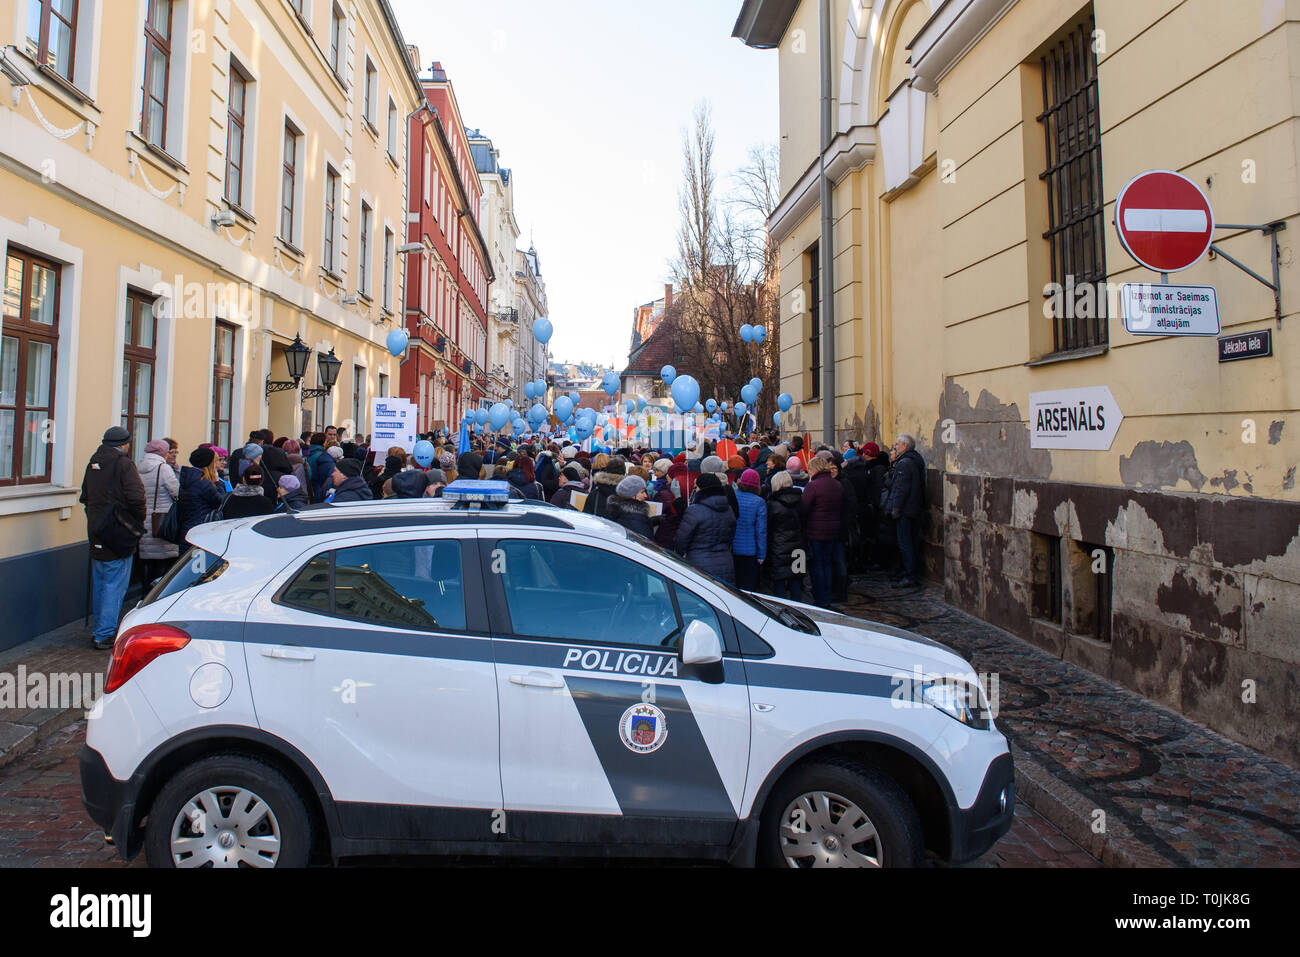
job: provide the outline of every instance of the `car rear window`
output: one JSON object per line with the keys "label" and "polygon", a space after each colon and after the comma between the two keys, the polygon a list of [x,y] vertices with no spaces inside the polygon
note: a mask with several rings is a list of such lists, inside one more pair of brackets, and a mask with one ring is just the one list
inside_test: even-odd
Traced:
{"label": "car rear window", "polygon": [[227,568],[229,564],[218,556],[199,548],[193,548],[161,579],[153,587],[143,600],[142,606],[150,605],[164,598],[174,596],[190,588],[216,580]]}

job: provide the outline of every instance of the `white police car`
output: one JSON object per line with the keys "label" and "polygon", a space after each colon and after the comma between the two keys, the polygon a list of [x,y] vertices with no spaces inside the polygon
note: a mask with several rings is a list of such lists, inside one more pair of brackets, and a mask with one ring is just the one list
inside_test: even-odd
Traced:
{"label": "white police car", "polygon": [[127,860],[143,849],[153,866],[292,866],[356,856],[446,853],[686,857],[795,866],[909,866],[927,850],[956,863],[980,855],[1010,828],[1014,805],[1012,761],[969,664],[935,642],[883,626],[735,591],[609,522],[536,503],[506,502],[502,484],[457,483],[442,500],[374,502],[203,526],[189,535],[194,550],[122,623],[101,704],[90,720],[81,766],[84,804]]}

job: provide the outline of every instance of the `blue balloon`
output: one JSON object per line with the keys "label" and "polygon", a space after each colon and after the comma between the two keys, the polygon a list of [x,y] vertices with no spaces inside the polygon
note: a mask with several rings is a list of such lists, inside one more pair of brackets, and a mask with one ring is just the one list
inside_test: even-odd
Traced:
{"label": "blue balloon", "polygon": [[730,408],[730,404],[726,401],[723,401],[720,407],[723,412],[727,412]]}
{"label": "blue balloon", "polygon": [[500,431],[510,420],[510,408],[503,403],[497,403],[490,408],[488,415],[488,422],[491,427],[492,431]]}
{"label": "blue balloon", "polygon": [[637,405],[636,400],[629,398],[624,403],[625,414],[630,415],[636,411]]}
{"label": "blue balloon", "polygon": [[711,414],[715,412],[717,408],[717,403],[715,399],[711,398],[706,401],[705,406],[706,411]]}
{"label": "blue balloon", "polygon": [[640,412],[644,410],[647,404],[644,398],[638,396],[636,403],[637,411]]}
{"label": "blue balloon", "polygon": [[476,424],[474,428],[475,433],[481,435],[484,431],[484,424]]}
{"label": "blue balloon", "polygon": [[515,435],[519,435],[526,431],[527,427],[526,423],[521,420],[514,422],[512,428]]}
{"label": "blue balloon", "polygon": [[525,396],[530,399],[534,398],[536,393],[536,387],[534,382],[527,382],[524,388]]}
{"label": "blue balloon", "polygon": [[573,391],[569,393],[569,398],[576,407],[580,401],[580,395],[577,391]]}
{"label": "blue balloon", "polygon": [[661,371],[661,378],[665,385],[671,386],[677,377],[677,373],[674,367],[670,365],[665,365]]}
{"label": "blue balloon", "polygon": [[421,441],[416,443],[413,452],[413,458],[418,465],[423,468],[428,468],[432,465],[436,452],[435,448],[431,442],[427,441]]}
{"label": "blue balloon", "polygon": [[568,396],[561,396],[555,401],[554,410],[556,417],[562,421],[569,419],[573,413],[574,405],[574,401]]}
{"label": "blue balloon", "polygon": [[737,416],[744,416],[747,410],[747,406],[744,402],[736,403],[735,409]]}
{"label": "blue balloon", "polygon": [[765,327],[760,325],[754,327],[753,336],[753,341],[758,344],[762,344],[765,340],[767,336],[767,331]]}
{"label": "blue balloon", "polygon": [[487,409],[479,408],[474,414],[474,419],[479,431],[481,432],[483,427],[488,423],[489,417],[489,413]]}
{"label": "blue balloon", "polygon": [[749,384],[753,386],[756,391],[761,391],[763,383],[761,379],[756,377],[751,379]]}
{"label": "blue balloon", "polygon": [[788,412],[794,405],[792,396],[787,393],[782,393],[778,398],[778,406],[782,412]]}
{"label": "blue balloon", "polygon": [[386,342],[389,352],[395,357],[399,357],[404,354],[409,343],[409,337],[405,330],[399,329],[395,329],[388,334]]}
{"label": "blue balloon", "polygon": [[552,337],[554,329],[552,324],[547,318],[540,318],[534,321],[533,328],[533,335],[538,342],[544,345],[548,343]]}
{"label": "blue balloon", "polygon": [[617,373],[609,372],[603,378],[602,383],[602,387],[606,394],[612,397],[619,391],[620,385],[620,379]]}
{"label": "blue balloon", "polygon": [[528,415],[528,419],[534,428],[538,428],[549,419],[550,414],[543,405],[537,404],[530,409]]}
{"label": "blue balloon", "polygon": [[699,385],[694,378],[688,375],[684,375],[675,378],[671,387],[671,394],[679,412],[684,413],[693,408],[699,399],[700,391]]}
{"label": "blue balloon", "polygon": [[743,387],[741,391],[741,396],[745,403],[753,404],[757,399],[757,391],[752,383]]}
{"label": "blue balloon", "polygon": [[535,383],[538,397],[545,395],[547,388],[547,384],[544,379],[540,379]]}
{"label": "blue balloon", "polygon": [[745,324],[740,327],[739,333],[741,338],[744,342],[749,343],[753,341],[753,334],[754,326],[747,324]]}
{"label": "blue balloon", "polygon": [[781,423],[782,413],[778,411],[779,412],[774,413],[773,419],[775,427],[779,428]]}
{"label": "blue balloon", "polygon": [[463,417],[463,421],[468,424],[475,422],[475,416],[473,412],[467,411]]}

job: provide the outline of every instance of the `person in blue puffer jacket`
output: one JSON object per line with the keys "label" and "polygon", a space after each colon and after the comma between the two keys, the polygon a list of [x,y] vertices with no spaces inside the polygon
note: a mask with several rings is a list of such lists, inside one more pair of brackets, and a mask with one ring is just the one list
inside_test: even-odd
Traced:
{"label": "person in blue puffer jacket", "polygon": [[736,491],[736,495],[739,511],[732,547],[736,576],[736,585],[740,590],[753,591],[758,590],[760,565],[766,560],[767,532],[767,512],[765,503],[760,494],[761,479],[755,469],[747,469],[740,475]]}

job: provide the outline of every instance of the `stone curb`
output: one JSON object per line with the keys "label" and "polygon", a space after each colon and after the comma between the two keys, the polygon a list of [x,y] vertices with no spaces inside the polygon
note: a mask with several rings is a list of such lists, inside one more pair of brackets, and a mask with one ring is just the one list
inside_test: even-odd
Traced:
{"label": "stone curb", "polygon": [[5,767],[34,748],[54,733],[75,723],[84,717],[84,710],[80,708],[42,709],[36,723],[29,720],[11,721],[0,720],[0,768]]}
{"label": "stone curb", "polygon": [[1041,816],[1107,867],[1171,867],[1170,863],[1136,838],[1124,822],[1114,815],[1106,815],[1104,833],[1095,833],[1093,826],[1097,803],[1078,790],[1053,777],[1042,765],[1032,759],[1008,737],[1008,742],[1015,766],[1016,796]]}

